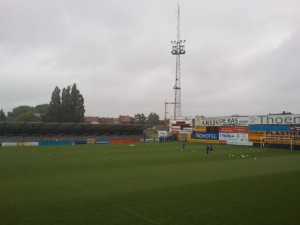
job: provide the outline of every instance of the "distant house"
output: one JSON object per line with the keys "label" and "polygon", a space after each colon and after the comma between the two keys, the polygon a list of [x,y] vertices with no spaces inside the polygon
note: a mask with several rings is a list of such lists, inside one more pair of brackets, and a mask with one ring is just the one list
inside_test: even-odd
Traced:
{"label": "distant house", "polygon": [[98,124],[99,124],[100,120],[99,117],[95,117],[89,116],[90,117],[85,117],[84,120],[85,123]]}
{"label": "distant house", "polygon": [[100,117],[102,118],[99,118],[99,123],[102,124],[113,124],[114,122],[113,123],[113,118],[104,117]]}
{"label": "distant house", "polygon": [[120,114],[119,119],[119,123],[122,124],[132,124],[133,120],[130,116],[121,116]]}
{"label": "distant house", "polygon": [[115,124],[119,124],[120,122],[119,123],[119,118],[112,118],[112,123]]}
{"label": "distant house", "polygon": [[107,117],[85,117],[84,123],[102,124],[132,124],[133,120],[130,116],[121,116],[120,114],[119,118]]}

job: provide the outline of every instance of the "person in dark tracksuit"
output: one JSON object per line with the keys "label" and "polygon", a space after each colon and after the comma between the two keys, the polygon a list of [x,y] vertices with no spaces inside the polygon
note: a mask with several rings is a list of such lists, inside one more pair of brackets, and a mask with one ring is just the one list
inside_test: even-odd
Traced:
{"label": "person in dark tracksuit", "polygon": [[212,144],[207,144],[206,149],[207,154],[209,157],[212,151],[213,151],[213,147]]}
{"label": "person in dark tracksuit", "polygon": [[208,143],[206,147],[207,156],[211,155],[210,154],[210,148]]}
{"label": "person in dark tracksuit", "polygon": [[210,144],[210,153],[214,151],[212,144]]}
{"label": "person in dark tracksuit", "polygon": [[182,151],[185,150],[186,145],[186,141],[185,139],[182,143]]}

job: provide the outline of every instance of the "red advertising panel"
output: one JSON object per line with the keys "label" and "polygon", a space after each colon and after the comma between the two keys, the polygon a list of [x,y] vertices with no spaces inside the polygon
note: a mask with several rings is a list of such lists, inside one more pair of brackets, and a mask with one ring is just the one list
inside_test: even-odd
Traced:
{"label": "red advertising panel", "polygon": [[222,133],[242,133],[240,134],[244,133],[248,134],[248,127],[246,126],[223,126],[219,127],[219,132]]}

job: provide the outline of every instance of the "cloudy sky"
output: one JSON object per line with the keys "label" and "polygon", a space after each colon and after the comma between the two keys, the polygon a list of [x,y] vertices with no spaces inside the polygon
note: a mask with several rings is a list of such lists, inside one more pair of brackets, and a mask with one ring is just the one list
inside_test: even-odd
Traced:
{"label": "cloudy sky", "polygon": [[[157,113],[162,119],[164,114],[164,101],[174,101],[175,67],[176,57],[171,54],[171,40],[176,40],[177,14],[177,0],[12,0],[0,0],[0,106],[6,113],[16,107],[22,105],[34,106],[50,102],[52,92],[57,85],[60,89],[76,83],[85,100],[86,116],[112,116]],[[186,40],[186,54],[181,57],[182,114],[188,116],[202,115],[209,116],[225,116],[234,114],[251,115],[285,112],[300,113],[300,0],[181,0],[181,38]],[[173,107],[169,105],[169,115],[173,115]]]}

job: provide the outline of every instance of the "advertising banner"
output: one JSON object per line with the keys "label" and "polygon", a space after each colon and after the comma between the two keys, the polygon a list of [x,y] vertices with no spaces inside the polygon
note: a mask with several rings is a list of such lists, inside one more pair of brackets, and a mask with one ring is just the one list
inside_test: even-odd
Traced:
{"label": "advertising banner", "polygon": [[195,126],[194,129],[194,131],[199,132],[206,132],[206,126]]}
{"label": "advertising banner", "polygon": [[87,141],[87,144],[95,144],[96,142],[96,140],[92,138],[91,139],[87,139],[86,143]]}
{"label": "advertising banner", "polygon": [[221,126],[234,125],[238,126],[255,125],[283,125],[300,124],[300,115],[298,114],[284,114],[280,115],[262,115],[240,116],[234,116],[212,117],[196,117],[195,120],[195,126]]}
{"label": "advertising banner", "polygon": [[206,128],[206,132],[214,133],[215,132],[219,133],[219,126],[209,126],[207,127]]}
{"label": "advertising banner", "polygon": [[296,125],[291,125],[290,128],[291,131],[300,131],[300,126]]}
{"label": "advertising banner", "polygon": [[107,140],[99,140],[101,141],[96,141],[96,144],[109,144],[109,141]]}
{"label": "advertising banner", "polygon": [[110,140],[110,142],[108,143],[113,144],[120,144],[135,143],[140,143],[140,140],[134,139],[128,139],[124,140]]}
{"label": "advertising banner", "polygon": [[270,131],[266,132],[266,137],[267,139],[276,140],[282,140],[290,138],[293,140],[300,140],[300,131],[286,132],[279,132]]}
{"label": "advertising banner", "polygon": [[187,133],[191,134],[193,130],[193,128],[191,127],[184,127],[182,131],[184,132],[182,133]]}
{"label": "advertising banner", "polygon": [[25,146],[38,146],[39,144],[39,142],[25,142]]}
{"label": "advertising banner", "polygon": [[249,131],[290,131],[290,125],[250,125],[249,127]]}
{"label": "advertising banner", "polygon": [[220,133],[219,136],[219,140],[223,140],[227,142],[227,144],[235,144],[240,145],[247,144],[249,142],[248,138],[248,134],[244,133]]}
{"label": "advertising banner", "polygon": [[247,126],[222,126],[219,128],[219,132],[222,133],[243,133],[248,134],[249,131]]}
{"label": "advertising banner", "polygon": [[58,142],[54,141],[40,141],[39,144],[39,146],[52,146],[67,145],[73,145],[76,143],[69,141],[56,141]]}
{"label": "advertising banner", "polygon": [[264,131],[250,131],[249,134],[249,140],[256,143],[260,142],[262,139],[266,137],[266,132]]}
{"label": "advertising banner", "polygon": [[[215,140],[201,139],[189,139],[189,142],[197,143],[201,143],[216,144],[221,144],[219,140]],[[222,144],[224,144],[223,142]]]}
{"label": "advertising banner", "polygon": [[158,130],[158,137],[167,137],[168,136],[168,132],[166,131],[164,131]]}
{"label": "advertising banner", "polygon": [[252,116],[254,117],[253,124],[260,124],[277,125],[282,125],[295,124],[299,124],[300,122],[300,115],[298,114],[288,114],[286,115],[266,115]]}
{"label": "advertising banner", "polygon": [[215,133],[203,132],[205,133],[198,132],[194,132],[192,135],[193,138],[198,139],[214,140],[219,140],[219,133],[213,132]]}
{"label": "advertising banner", "polygon": [[199,117],[195,119],[195,125],[198,126],[215,126],[232,125],[246,125],[250,124],[249,118],[248,116],[242,117],[236,117],[226,116],[224,117]]}
{"label": "advertising banner", "polygon": [[2,142],[2,146],[5,147],[10,147],[17,146],[17,143],[15,142]]}

